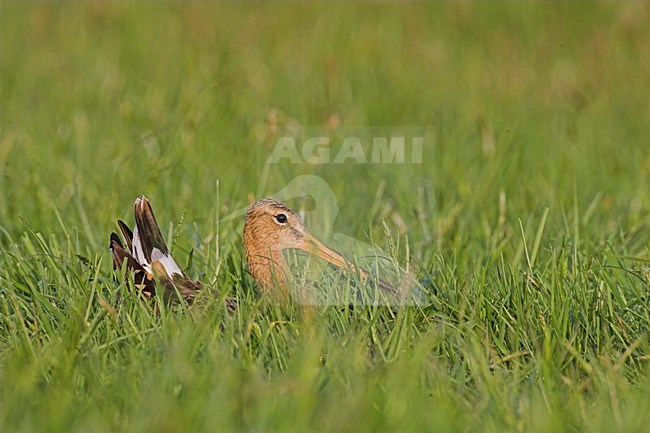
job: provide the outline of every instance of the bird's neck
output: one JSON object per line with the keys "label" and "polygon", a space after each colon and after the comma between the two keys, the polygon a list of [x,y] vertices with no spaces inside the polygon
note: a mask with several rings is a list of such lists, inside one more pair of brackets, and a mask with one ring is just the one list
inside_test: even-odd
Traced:
{"label": "bird's neck", "polygon": [[249,249],[247,252],[247,259],[251,273],[257,282],[261,290],[267,291],[276,287],[280,287],[284,293],[287,289],[287,280],[289,277],[289,269],[281,250],[259,248],[257,249]]}

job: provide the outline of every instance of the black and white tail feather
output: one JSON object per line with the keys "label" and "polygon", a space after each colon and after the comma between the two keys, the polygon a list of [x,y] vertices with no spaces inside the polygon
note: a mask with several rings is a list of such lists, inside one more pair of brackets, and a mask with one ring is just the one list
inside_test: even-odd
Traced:
{"label": "black and white tail feather", "polygon": [[184,299],[187,303],[192,303],[198,291],[203,287],[199,281],[192,280],[185,275],[171,255],[165,243],[149,202],[145,196],[138,197],[134,204],[135,225],[133,233],[123,221],[119,220],[118,225],[127,246],[126,250],[115,232],[110,235],[110,247],[113,257],[113,266],[116,271],[124,268],[134,273],[134,285],[146,298],[153,298],[156,293],[156,279],[160,282],[164,290],[163,297],[166,302],[174,302],[180,298]]}

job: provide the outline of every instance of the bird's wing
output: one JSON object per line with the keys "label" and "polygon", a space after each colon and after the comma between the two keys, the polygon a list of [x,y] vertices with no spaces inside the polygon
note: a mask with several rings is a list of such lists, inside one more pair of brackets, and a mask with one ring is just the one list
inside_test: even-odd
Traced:
{"label": "bird's wing", "polygon": [[192,304],[199,291],[202,289],[202,283],[191,279],[185,275],[176,273],[171,278],[167,276],[166,271],[160,261],[154,261],[153,266],[154,272],[159,282],[164,289],[164,300],[168,303],[170,302],[175,303],[179,298],[179,296],[189,304]]}
{"label": "bird's wing", "polygon": [[153,273],[154,268],[153,263],[159,263],[161,266],[156,266],[156,270],[163,270],[168,277],[172,279],[175,274],[184,275],[182,271],[171,255],[165,243],[149,202],[143,195],[134,202],[134,209],[136,225],[133,233],[132,254],[135,258],[148,272]]}
{"label": "bird's wing", "polygon": [[110,248],[112,252],[114,269],[119,270],[125,265],[127,269],[134,271],[135,286],[141,290],[150,299],[155,293],[156,279],[164,290],[163,295],[166,302],[176,302],[179,297],[174,294],[179,294],[181,298],[191,304],[202,286],[200,282],[192,280],[185,275],[172,257],[165,243],[149,202],[146,197],[142,196],[134,202],[134,211],[136,224],[133,233],[123,221],[118,221],[118,225],[127,245],[128,250],[124,248],[117,234],[112,233],[110,239]]}
{"label": "bird's wing", "polygon": [[132,245],[133,233],[130,229],[122,220],[118,220],[117,222],[120,229],[122,235],[126,243],[127,248],[125,248],[129,251],[132,251]]}
{"label": "bird's wing", "polygon": [[[117,234],[115,233],[111,233],[110,238],[110,248],[113,258],[113,266],[114,270],[120,270],[125,264],[128,272],[128,270],[134,271],[134,285],[141,290],[143,294],[150,298],[155,294],[155,282],[151,273],[147,272],[129,252],[125,250]],[[130,232],[130,230],[124,224],[124,228]]]}

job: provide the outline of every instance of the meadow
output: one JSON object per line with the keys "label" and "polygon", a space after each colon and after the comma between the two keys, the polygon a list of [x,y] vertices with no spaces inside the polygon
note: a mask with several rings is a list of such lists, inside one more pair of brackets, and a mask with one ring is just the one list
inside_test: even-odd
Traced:
{"label": "meadow", "polygon": [[[650,431],[650,8],[647,2],[626,0],[617,2],[249,2],[0,2],[0,431],[338,431],[514,431]],[[339,214],[321,216],[329,229],[392,252],[395,260],[412,271],[424,287],[419,305],[398,307],[284,304],[260,294],[243,260],[242,218],[227,218],[257,199],[279,191],[299,175],[318,176],[335,195]],[[203,280],[206,290],[194,306],[155,310],[130,290],[124,274],[113,274],[107,239],[118,217],[132,224],[132,201],[143,193],[150,199],[174,256],[190,276]],[[423,127],[427,132],[421,163],[266,163],[279,134],[298,125],[321,129]],[[226,296],[238,299],[238,311],[228,314]],[[298,199],[288,203],[299,211],[314,204]],[[326,237],[324,227],[305,221],[312,231]]]}

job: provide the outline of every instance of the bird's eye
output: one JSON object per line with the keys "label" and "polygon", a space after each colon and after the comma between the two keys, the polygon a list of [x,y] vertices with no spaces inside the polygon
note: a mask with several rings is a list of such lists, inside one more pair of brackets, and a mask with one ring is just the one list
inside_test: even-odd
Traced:
{"label": "bird's eye", "polygon": [[274,216],[274,217],[277,222],[281,224],[285,224],[287,221],[287,217],[285,214],[281,213]]}

